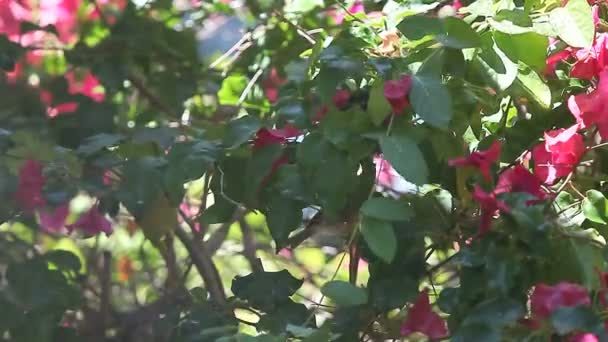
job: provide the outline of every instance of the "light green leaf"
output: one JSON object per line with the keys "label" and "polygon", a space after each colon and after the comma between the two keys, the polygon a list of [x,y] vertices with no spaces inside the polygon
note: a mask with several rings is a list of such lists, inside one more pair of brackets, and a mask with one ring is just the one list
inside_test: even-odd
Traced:
{"label": "light green leaf", "polygon": [[371,118],[372,122],[376,125],[380,125],[384,120],[391,112],[391,108],[390,104],[386,99],[384,95],[384,82],[380,80],[374,82],[371,88],[367,107],[367,111]]}
{"label": "light green leaf", "polygon": [[373,218],[391,221],[406,221],[410,219],[415,215],[413,211],[405,202],[382,197],[375,198],[372,198],[363,203],[360,211],[366,216]]}
{"label": "light green leaf", "polygon": [[316,7],[324,7],[324,0],[294,0],[289,2],[287,6],[285,6],[285,13],[291,13],[293,12],[298,13],[302,13],[310,11]]}
{"label": "light green leaf", "polygon": [[419,116],[427,123],[432,126],[439,128],[446,128],[453,116],[451,95],[443,84],[440,78],[421,73],[412,76],[412,87],[409,98],[414,109]]}
{"label": "light green leaf", "polygon": [[342,281],[331,281],[326,283],[321,290],[322,294],[332,299],[337,304],[343,306],[354,306],[366,304],[368,300],[368,295],[365,289],[356,286],[348,282]]}
{"label": "light green leaf", "polygon": [[489,36],[484,37],[484,50],[474,59],[475,67],[478,67],[484,78],[495,85],[499,90],[504,91],[515,81],[518,71],[518,65],[508,58],[506,54],[496,45],[491,37]]}
{"label": "light green leaf", "polygon": [[236,105],[248,82],[247,78],[242,75],[235,74],[223,79],[222,86],[217,95],[218,95],[219,103],[222,105]]}
{"label": "light green leaf", "polygon": [[591,221],[597,223],[604,224],[608,224],[608,202],[602,193],[596,190],[588,190],[584,199],[582,205],[583,212],[586,218]]}
{"label": "light green leaf", "polygon": [[409,181],[419,185],[427,183],[428,173],[427,165],[423,155],[418,146],[413,140],[406,136],[400,135],[392,135],[390,136],[383,136],[380,140],[380,146],[385,158],[389,161],[396,171]]}
{"label": "light green leaf", "polygon": [[553,28],[561,39],[569,45],[575,47],[585,48],[592,45],[595,32],[592,14],[592,10],[586,0],[569,0],[565,7],[559,7],[550,12],[549,20]]}
{"label": "light green leaf", "polygon": [[524,91],[528,97],[533,99],[545,109],[549,109],[551,105],[551,90],[548,85],[543,82],[536,72],[526,67],[521,69],[520,70],[517,76],[516,83],[521,86]]}
{"label": "light green leaf", "polygon": [[392,224],[388,222],[368,217],[365,216],[361,224],[361,233],[368,246],[374,254],[387,263],[391,263],[395,256],[397,249],[397,243]]}
{"label": "light green leaf", "polygon": [[494,32],[494,38],[497,45],[514,63],[520,61],[535,69],[538,73],[544,71],[546,64],[546,53],[548,45],[548,37],[532,32],[520,34],[507,34],[500,32]]}

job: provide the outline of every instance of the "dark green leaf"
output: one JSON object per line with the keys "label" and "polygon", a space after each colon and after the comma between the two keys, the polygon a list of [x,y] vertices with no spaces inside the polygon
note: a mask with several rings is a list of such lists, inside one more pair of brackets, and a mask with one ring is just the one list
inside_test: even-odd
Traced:
{"label": "dark green leaf", "polygon": [[238,276],[234,278],[231,289],[234,294],[241,299],[246,300],[252,305],[263,310],[271,310],[281,303],[290,302],[289,297],[295,293],[302,285],[303,281],[294,277],[286,270],[275,272],[255,272],[243,277]]}
{"label": "dark green leaf", "polygon": [[67,270],[72,271],[78,273],[81,268],[81,264],[80,260],[77,256],[70,252],[65,250],[54,250],[45,254],[45,258],[50,262],[56,267],[61,270]]}
{"label": "dark green leaf", "polygon": [[439,19],[432,17],[420,15],[413,15],[405,18],[402,22],[397,25],[397,28],[409,39],[415,40],[420,39],[428,35],[436,35],[442,33],[444,29],[443,24]]}
{"label": "dark green leaf", "polygon": [[344,306],[355,306],[367,303],[368,297],[366,290],[358,287],[348,282],[342,281],[332,281],[327,283],[322,287],[321,292],[326,296],[332,299],[337,305]]}
{"label": "dark green leaf", "polygon": [[417,144],[407,136],[399,135],[392,135],[390,136],[383,136],[380,140],[380,145],[384,156],[399,173],[409,181],[419,185],[427,183],[428,177],[428,171],[425,159]]}
{"label": "dark green leaf", "polygon": [[469,24],[458,18],[454,17],[448,17],[443,19],[444,33],[437,36],[437,40],[445,46],[458,49],[471,48],[480,46],[480,36],[473,30]]}
{"label": "dark green leaf", "polygon": [[442,82],[440,78],[423,74],[417,74],[412,76],[412,87],[409,96],[412,105],[417,114],[427,123],[432,126],[439,128],[446,128],[453,116],[451,96],[447,89]]}
{"label": "dark green leaf", "polygon": [[412,208],[402,201],[400,201],[382,197],[368,199],[361,207],[361,212],[366,216],[378,219],[392,221],[406,221],[412,218],[414,215]]}
{"label": "dark green leaf", "polygon": [[388,222],[367,217],[364,217],[361,223],[361,233],[365,241],[373,253],[387,263],[391,263],[395,256],[397,249],[397,241],[392,224]]}
{"label": "dark green leaf", "polygon": [[562,307],[553,312],[550,318],[551,323],[556,332],[560,335],[565,335],[574,331],[588,331],[594,329],[596,325],[601,324],[598,318],[590,308],[582,306],[576,307]]}
{"label": "dark green leaf", "polygon": [[78,148],[77,152],[86,155],[90,155],[100,151],[108,147],[114,146],[123,140],[124,140],[124,136],[117,134],[112,134],[102,133],[87,138],[83,142]]}
{"label": "dark green leaf", "polygon": [[270,233],[276,244],[277,250],[282,249],[285,245],[291,232],[297,229],[302,223],[302,213],[301,211],[303,207],[298,201],[280,196],[276,196],[271,199],[265,212],[268,226]]}

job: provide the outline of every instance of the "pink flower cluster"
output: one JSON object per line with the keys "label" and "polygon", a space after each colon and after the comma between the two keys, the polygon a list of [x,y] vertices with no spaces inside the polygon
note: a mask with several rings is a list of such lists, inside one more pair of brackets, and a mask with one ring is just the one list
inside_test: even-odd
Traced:
{"label": "pink flower cluster", "polygon": [[[580,285],[567,282],[561,282],[552,286],[542,283],[535,286],[530,297],[531,318],[521,321],[527,326],[533,329],[539,329],[542,322],[548,319],[553,312],[560,308],[584,306],[591,306],[591,297],[586,289]],[[594,334],[586,332],[578,332],[570,336],[567,340],[569,342],[599,342],[599,339]],[[605,292],[605,284],[602,284],[603,290]],[[603,304],[604,309],[607,306]]]}
{"label": "pink flower cluster", "polygon": [[65,203],[53,209],[47,208],[47,201],[43,193],[47,180],[43,173],[44,166],[41,162],[34,160],[27,160],[22,165],[19,172],[19,179],[16,191],[13,194],[13,198],[25,213],[32,214],[37,211],[39,217],[41,228],[47,232],[56,233],[61,232],[64,227],[70,232],[76,229],[80,230],[89,236],[103,232],[109,235],[113,232],[111,223],[104,215],[99,212],[97,205],[93,206],[90,210],[80,216],[77,221],[70,225],[65,225],[69,214],[69,204]]}
{"label": "pink flower cluster", "polygon": [[[510,212],[510,208],[501,200],[496,197],[506,193],[528,193],[536,198],[528,203],[531,204],[543,200],[547,197],[547,193],[542,189],[540,180],[537,176],[521,165],[516,165],[503,171],[499,176],[494,190],[488,193],[480,185],[476,184],[472,195],[474,200],[479,203],[481,212],[480,219],[480,225],[478,236],[486,234],[490,229],[492,218],[500,212]],[[486,182],[490,182],[492,179],[490,172],[491,165],[497,162],[500,154],[500,143],[496,140],[486,151],[476,151],[472,153],[468,157],[460,158],[456,158],[448,161],[448,165],[455,167],[462,167],[467,166],[476,168],[480,171]]]}
{"label": "pink flower cluster", "polygon": [[409,106],[409,102],[408,95],[412,85],[412,81],[410,75],[405,75],[397,80],[390,80],[385,82],[384,87],[384,95],[387,100],[390,104],[392,108],[394,114],[400,114]]}
{"label": "pink flower cluster", "polygon": [[[9,39],[26,47],[36,47],[45,45],[45,41],[55,40],[54,36],[44,31],[21,32],[21,23],[25,21],[34,23],[42,27],[53,25],[56,29],[58,42],[65,44],[72,44],[78,39],[77,30],[79,22],[86,20],[100,20],[99,10],[108,11],[104,17],[110,24],[116,20],[112,13],[122,10],[126,5],[126,0],[108,0],[98,1],[98,6],[93,6],[89,3],[78,0],[42,0],[38,1],[22,0],[0,0],[0,34],[6,34]],[[88,72],[78,75],[74,72],[68,72],[65,76],[68,86],[68,92],[73,95],[80,94],[87,96],[98,102],[104,101],[105,96],[101,84],[94,75]],[[55,103],[53,96],[48,90],[40,89],[40,101],[47,106],[47,116],[52,117],[77,110],[78,106],[76,102]],[[25,60],[29,65],[35,66],[40,64],[46,51],[34,49],[26,53]],[[7,75],[9,81],[14,82],[22,75],[24,67],[22,61],[17,63],[15,70]]]}

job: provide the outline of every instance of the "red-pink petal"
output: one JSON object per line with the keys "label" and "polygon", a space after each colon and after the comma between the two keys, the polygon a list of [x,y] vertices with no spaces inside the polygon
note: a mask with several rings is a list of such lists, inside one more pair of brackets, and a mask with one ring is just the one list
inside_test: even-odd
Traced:
{"label": "red-pink petal", "polygon": [[424,334],[431,339],[438,339],[446,337],[448,335],[447,324],[437,313],[433,312],[430,303],[427,290],[423,290],[419,295],[415,303],[408,311],[408,315],[406,321],[401,326],[401,335],[407,336],[415,332],[418,332]]}

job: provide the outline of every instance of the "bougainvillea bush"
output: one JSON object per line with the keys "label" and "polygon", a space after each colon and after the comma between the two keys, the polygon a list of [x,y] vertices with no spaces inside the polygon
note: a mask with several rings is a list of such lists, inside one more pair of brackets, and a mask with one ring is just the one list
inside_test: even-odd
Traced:
{"label": "bougainvillea bush", "polygon": [[[115,341],[416,341],[420,340],[481,341],[608,341],[608,200],[603,193],[608,190],[608,4],[593,0],[361,1],[304,0],[256,1],[0,0],[0,340],[26,342]],[[209,51],[229,33],[241,36],[219,51]],[[238,20],[246,29],[235,33],[221,23]]]}

